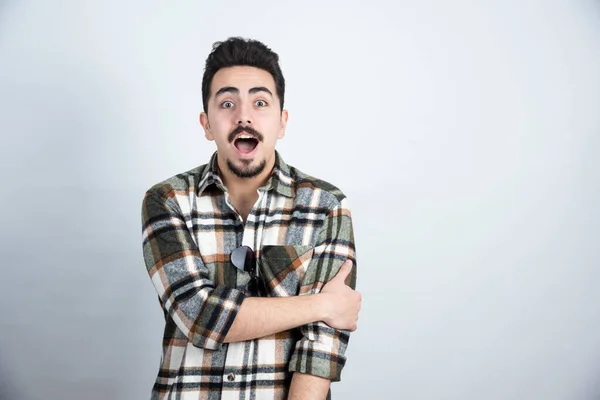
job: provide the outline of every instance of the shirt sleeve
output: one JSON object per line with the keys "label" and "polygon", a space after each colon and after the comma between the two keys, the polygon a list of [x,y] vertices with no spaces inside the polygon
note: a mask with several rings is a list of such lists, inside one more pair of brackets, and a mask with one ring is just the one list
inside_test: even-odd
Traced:
{"label": "shirt sleeve", "polygon": [[[300,295],[313,294],[320,292],[325,283],[335,276],[347,258],[353,260],[353,268],[346,282],[353,290],[356,285],[356,263],[353,231],[350,211],[344,198],[339,206],[335,207],[327,217],[320,231],[313,256],[304,276],[300,290]],[[322,322],[315,322],[300,327],[303,336],[297,343],[289,365],[290,371],[319,376],[334,381],[339,381],[346,361],[345,353],[350,335],[349,331],[335,329]]]}
{"label": "shirt sleeve", "polygon": [[169,193],[162,195],[156,191],[147,191],[142,204],[143,252],[146,267],[163,309],[170,316],[177,326],[195,346],[211,350],[215,350],[220,348],[235,318],[245,296],[241,291],[221,285],[217,286],[210,280],[208,271],[201,258],[198,247],[192,238],[179,207]]}

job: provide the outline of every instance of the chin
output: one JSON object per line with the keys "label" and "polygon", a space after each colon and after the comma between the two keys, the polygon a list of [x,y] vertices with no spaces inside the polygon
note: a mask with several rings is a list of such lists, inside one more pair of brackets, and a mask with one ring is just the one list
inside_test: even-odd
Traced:
{"label": "chin", "polygon": [[229,171],[235,175],[240,178],[244,178],[249,179],[254,178],[258,176],[265,170],[266,164],[266,158],[261,161],[257,161],[254,159],[250,160],[239,160],[236,162],[230,161],[232,160],[227,160],[227,164]]}

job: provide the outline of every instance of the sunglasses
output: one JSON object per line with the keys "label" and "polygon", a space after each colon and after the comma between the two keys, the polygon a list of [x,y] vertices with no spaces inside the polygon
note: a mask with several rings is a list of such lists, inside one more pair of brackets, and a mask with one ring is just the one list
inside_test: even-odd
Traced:
{"label": "sunglasses", "polygon": [[252,293],[260,297],[266,297],[267,292],[266,287],[262,279],[257,274],[257,264],[254,251],[248,246],[242,246],[235,249],[230,256],[232,264],[239,269],[250,274],[250,280],[248,284],[248,290]]}

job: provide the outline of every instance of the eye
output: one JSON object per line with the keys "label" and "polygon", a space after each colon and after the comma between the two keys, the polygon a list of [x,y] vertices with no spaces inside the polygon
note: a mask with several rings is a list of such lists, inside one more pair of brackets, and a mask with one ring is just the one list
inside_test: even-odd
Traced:
{"label": "eye", "polygon": [[221,103],[221,108],[232,108],[234,105],[234,103],[230,101],[223,101],[225,102]]}
{"label": "eye", "polygon": [[255,103],[256,106],[261,107],[265,107],[269,104],[266,101],[262,100],[257,100]]}

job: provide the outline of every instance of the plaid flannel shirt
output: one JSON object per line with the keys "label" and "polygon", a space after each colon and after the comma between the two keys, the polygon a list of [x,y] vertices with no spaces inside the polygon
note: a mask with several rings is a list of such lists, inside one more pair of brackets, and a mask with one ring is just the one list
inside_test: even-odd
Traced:
{"label": "plaid flannel shirt", "polygon": [[320,321],[258,339],[231,343],[223,342],[245,297],[253,295],[247,291],[249,274],[234,267],[230,260],[230,253],[242,244],[255,249],[259,274],[268,287],[268,296],[292,296],[318,293],[326,282],[334,276],[348,257],[355,262],[348,283],[354,289],[356,277],[355,251],[351,217],[346,198],[340,190],[325,182],[306,175],[285,163],[276,151],[276,163],[269,182],[258,190],[259,197],[245,223],[233,207],[219,175],[215,153],[209,163],[173,177],[150,188],[145,195],[142,206],[144,260],[165,316],[165,326],[160,369],[152,391],[152,399],[286,399],[293,372],[297,371],[338,381],[346,359],[344,355],[349,339],[349,332],[332,328]]}

